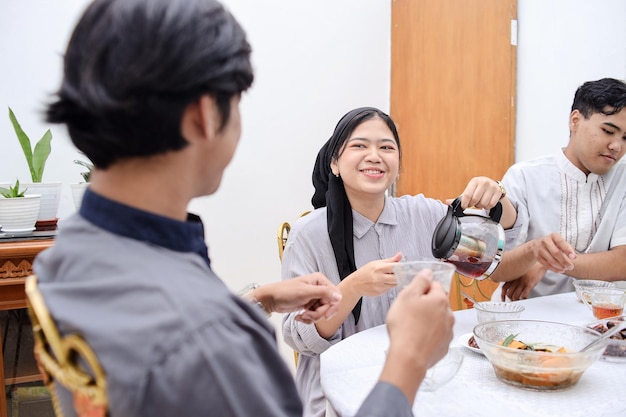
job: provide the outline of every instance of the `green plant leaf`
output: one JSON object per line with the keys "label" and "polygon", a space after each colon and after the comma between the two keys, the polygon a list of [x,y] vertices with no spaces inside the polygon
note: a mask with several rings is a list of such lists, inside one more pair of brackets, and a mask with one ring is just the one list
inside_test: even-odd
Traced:
{"label": "green plant leaf", "polygon": [[42,181],[42,179],[46,161],[51,151],[51,145],[52,135],[50,130],[47,130],[42,137],[37,143],[34,150],[33,155],[32,165],[35,176],[32,178],[34,183],[38,183]]}
{"label": "green plant leaf", "polygon": [[80,165],[87,168],[89,170],[86,172],[79,173],[83,178],[85,182],[90,182],[90,176],[92,171],[94,167],[93,164],[80,160],[74,160],[74,164]]}
{"label": "green plant leaf", "polygon": [[19,181],[17,178],[14,186],[8,189],[1,187],[0,188],[0,195],[1,195],[6,198],[17,198],[24,197],[26,189],[20,192],[19,189],[20,188]]}
{"label": "green plant leaf", "polygon": [[26,134],[21,127],[14,114],[11,108],[9,106],[9,117],[13,126],[18,139],[29,167],[29,168],[33,182],[37,182],[33,179],[35,178],[35,173],[32,162],[32,152],[31,143],[29,138]]}

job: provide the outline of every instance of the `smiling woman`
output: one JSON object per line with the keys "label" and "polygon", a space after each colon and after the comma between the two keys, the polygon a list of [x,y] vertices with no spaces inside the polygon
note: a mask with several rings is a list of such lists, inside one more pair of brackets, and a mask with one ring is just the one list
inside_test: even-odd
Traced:
{"label": "smiling woman", "polygon": [[[445,214],[448,207],[438,200],[427,198],[422,195],[408,195],[397,198],[388,196],[387,191],[398,177],[401,160],[401,142],[394,122],[387,114],[376,108],[365,107],[352,110],[340,119],[331,137],[318,153],[313,175],[315,190],[312,202],[316,210],[294,223],[283,256],[282,279],[290,279],[306,271],[323,273],[341,289],[343,296],[339,312],[332,318],[310,325],[299,324],[291,313],[283,318],[283,331],[285,342],[301,354],[296,373],[296,382],[304,400],[306,416],[321,416],[324,411],[324,402],[319,379],[319,355],[336,342],[355,333],[383,323],[387,312],[398,294],[393,268],[400,261],[435,259],[431,252],[431,237],[438,222]],[[466,208],[469,204],[489,209],[498,202],[502,193],[496,181],[485,177],[478,177],[471,180],[462,196]],[[514,223],[514,209],[505,197],[503,202],[509,210],[502,222],[509,227]]]}

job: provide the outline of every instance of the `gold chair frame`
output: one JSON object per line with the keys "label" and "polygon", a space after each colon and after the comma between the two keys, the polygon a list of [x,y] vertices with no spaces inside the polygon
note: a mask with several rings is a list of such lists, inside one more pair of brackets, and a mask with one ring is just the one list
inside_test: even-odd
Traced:
{"label": "gold chair frame", "polygon": [[38,288],[37,279],[35,275],[27,277],[25,286],[27,298],[27,306],[32,325],[34,340],[34,351],[38,366],[44,377],[44,382],[49,390],[52,399],[55,415],[61,417],[65,415],[56,391],[56,383],[62,385],[72,393],[74,410],[79,417],[103,417],[108,415],[108,403],[106,379],[105,374],[94,352],[83,338],[77,334],[61,336]]}
{"label": "gold chair frame", "polygon": [[[280,261],[282,261],[283,254],[291,228],[290,224],[287,222],[283,222],[279,227],[277,235],[278,251]],[[294,360],[296,367],[298,363],[298,352],[294,350]],[[305,211],[299,216],[302,217],[310,213],[310,211]]]}

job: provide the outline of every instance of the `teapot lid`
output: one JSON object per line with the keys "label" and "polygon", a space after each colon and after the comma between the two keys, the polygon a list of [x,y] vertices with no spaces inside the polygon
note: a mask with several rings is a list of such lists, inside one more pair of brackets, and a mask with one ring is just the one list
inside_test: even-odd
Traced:
{"label": "teapot lid", "polygon": [[432,254],[437,258],[442,259],[447,259],[453,254],[457,247],[460,240],[461,234],[460,222],[458,218],[459,214],[454,212],[461,210],[461,216],[464,214],[460,204],[461,202],[460,198],[456,198],[453,203],[448,206],[448,210],[445,216],[438,223],[433,234],[432,243]]}

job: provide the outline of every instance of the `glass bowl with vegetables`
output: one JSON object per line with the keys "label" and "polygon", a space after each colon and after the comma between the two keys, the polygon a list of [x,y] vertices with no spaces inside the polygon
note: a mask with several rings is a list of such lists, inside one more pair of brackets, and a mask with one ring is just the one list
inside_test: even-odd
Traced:
{"label": "glass bowl with vegetables", "polygon": [[492,365],[498,379],[508,384],[528,389],[541,391],[558,390],[570,387],[577,383],[587,368],[600,358],[607,345],[606,340],[602,341],[587,351],[579,352],[582,348],[600,337],[600,333],[585,327],[554,322],[533,320],[505,320],[478,324],[473,331],[476,342]]}

